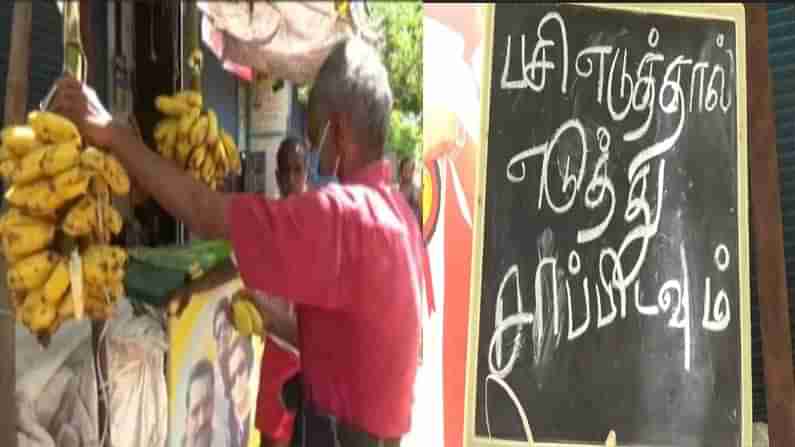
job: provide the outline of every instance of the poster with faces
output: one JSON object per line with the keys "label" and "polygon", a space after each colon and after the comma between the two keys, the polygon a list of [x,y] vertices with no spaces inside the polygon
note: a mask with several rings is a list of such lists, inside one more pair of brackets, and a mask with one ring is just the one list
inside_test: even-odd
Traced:
{"label": "poster with faces", "polygon": [[255,414],[263,345],[260,338],[240,336],[231,322],[231,296],[243,286],[238,279],[204,293],[193,296],[181,315],[171,318],[169,322],[170,355],[169,360],[169,414],[170,422],[169,447],[259,447],[259,434],[254,426]]}

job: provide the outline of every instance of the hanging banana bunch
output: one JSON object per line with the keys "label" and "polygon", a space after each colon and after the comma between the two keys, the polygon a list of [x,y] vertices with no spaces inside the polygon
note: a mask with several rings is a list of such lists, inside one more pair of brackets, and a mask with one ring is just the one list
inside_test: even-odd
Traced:
{"label": "hanging banana bunch", "polygon": [[[109,245],[111,237],[120,233],[123,225],[121,214],[110,204],[111,196],[123,196],[129,193],[130,181],[126,171],[114,156],[95,148],[86,146],[75,124],[60,115],[45,111],[31,111],[25,125],[7,127],[0,132],[0,175],[9,187],[5,195],[10,208],[0,216],[0,249],[9,266],[6,279],[14,314],[45,346],[63,322],[86,315],[93,319],[106,319],[110,317],[116,301],[124,294],[123,282],[127,259],[126,249]],[[69,1],[64,4],[65,53],[64,70],[82,81],[85,73],[85,60],[79,38],[79,16],[78,3]]]}
{"label": "hanging banana bunch", "polygon": [[155,107],[165,116],[155,127],[154,136],[158,152],[165,158],[173,161],[181,168],[187,171],[196,179],[208,185],[211,189],[216,190],[229,173],[241,174],[240,156],[234,140],[229,133],[219,127],[218,116],[212,108],[203,111],[203,98],[200,90],[203,61],[201,50],[196,47],[192,52],[188,61],[189,67],[193,73],[192,89],[184,90],[172,96],[160,96],[156,98]]}

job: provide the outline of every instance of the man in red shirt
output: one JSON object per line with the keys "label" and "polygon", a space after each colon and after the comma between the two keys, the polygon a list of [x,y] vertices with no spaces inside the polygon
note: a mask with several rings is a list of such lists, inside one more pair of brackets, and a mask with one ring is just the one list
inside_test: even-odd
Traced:
{"label": "man in red shirt", "polygon": [[424,249],[417,220],[402,194],[391,183],[392,168],[383,158],[392,101],[388,75],[376,52],[357,38],[336,44],[314,80],[309,103],[309,132],[311,141],[321,149],[320,174],[336,174],[341,183],[273,202],[256,194],[216,193],[152,151],[126,127],[114,125],[93,91],[68,78],[60,80],[54,110],[75,121],[88,141],[114,152],[140,186],[155,198],[162,207],[203,237],[231,239],[239,270],[246,287],[288,299],[297,305],[306,427],[305,446],[397,446],[410,427],[413,390],[419,353],[419,315]]}

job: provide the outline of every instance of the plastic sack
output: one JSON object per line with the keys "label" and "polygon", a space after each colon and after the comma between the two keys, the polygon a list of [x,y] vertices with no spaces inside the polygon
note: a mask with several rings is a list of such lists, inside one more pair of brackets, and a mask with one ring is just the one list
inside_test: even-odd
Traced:
{"label": "plastic sack", "polygon": [[768,424],[758,422],[753,424],[752,439],[752,443],[753,447],[769,447],[770,444],[769,439]]}
{"label": "plastic sack", "polygon": [[276,79],[285,79],[300,85],[313,79],[333,46],[341,39],[359,31],[367,41],[374,41],[379,37],[365,25],[364,10],[362,2],[350,3],[353,22],[337,15],[334,2],[322,1],[292,2],[211,2],[199,1],[196,6],[205,14],[202,25],[203,41],[219,59],[243,66],[251,67]]}
{"label": "plastic sack", "polygon": [[166,352],[168,347],[166,333],[160,323],[148,316],[133,316],[130,304],[123,299],[120,303],[120,316],[112,320],[107,327],[106,346],[108,368],[106,390],[110,398],[110,422],[108,428],[111,444],[115,447],[162,447],[166,445],[168,434],[168,395],[164,370]]}
{"label": "plastic sack", "polygon": [[16,399],[18,411],[17,426],[17,441],[19,447],[76,447],[98,445],[97,431],[97,387],[95,377],[95,365],[91,343],[89,321],[67,321],[47,349],[42,349],[34,337],[18,323],[16,330]]}

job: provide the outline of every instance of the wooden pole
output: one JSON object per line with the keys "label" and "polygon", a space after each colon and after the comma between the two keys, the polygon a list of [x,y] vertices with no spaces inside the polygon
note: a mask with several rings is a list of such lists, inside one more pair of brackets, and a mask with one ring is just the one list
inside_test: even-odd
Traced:
{"label": "wooden pole", "polygon": [[783,243],[782,213],[780,199],[775,120],[772,97],[772,83],[768,60],[768,31],[767,10],[765,4],[746,5],[747,39],[748,109],[751,192],[751,219],[757,249],[755,257],[760,313],[770,441],[773,447],[786,447],[795,446],[795,379],[793,375],[792,346],[790,332],[790,318]]}
{"label": "wooden pole", "polygon": [[[30,53],[32,26],[33,2],[14,2],[12,24],[9,37],[11,41],[6,89],[5,112],[4,121],[5,125],[20,124],[26,121],[28,93],[28,83],[30,71]],[[13,318],[3,317],[0,321],[0,358],[4,359],[0,368],[0,397],[5,403],[5,417],[0,418],[0,445],[12,447],[17,447],[17,423],[18,413],[15,397],[15,330],[16,324]],[[5,281],[0,281],[0,293],[4,298],[0,299],[5,310],[10,308]],[[4,273],[7,269],[4,258],[0,262],[0,272]]]}
{"label": "wooden pole", "polygon": [[10,35],[11,42],[6,90],[5,113],[4,121],[6,125],[23,123],[26,119],[28,92],[28,84],[30,64],[30,51],[32,24],[33,2],[13,2],[13,19]]}

